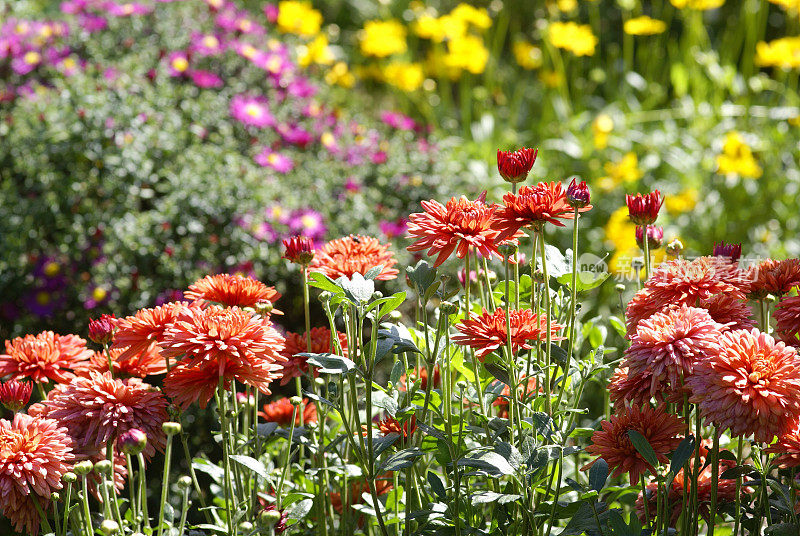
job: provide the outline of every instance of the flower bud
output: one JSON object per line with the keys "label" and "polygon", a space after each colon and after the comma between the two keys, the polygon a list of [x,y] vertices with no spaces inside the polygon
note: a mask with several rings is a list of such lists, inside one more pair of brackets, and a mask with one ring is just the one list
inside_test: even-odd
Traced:
{"label": "flower bud", "polygon": [[497,150],[497,160],[498,170],[501,176],[506,182],[517,183],[524,181],[527,177],[535,162],[538,153],[538,149],[526,148],[522,148],[515,152]]}
{"label": "flower bud", "polygon": [[56,502],[60,500],[60,493],[57,492],[57,491],[53,491],[55,492],[52,492],[50,497],[52,501],[56,501]]}
{"label": "flower bud", "polygon": [[255,308],[257,313],[261,316],[266,316],[270,315],[274,308],[273,304],[268,300],[263,300],[256,303]]}
{"label": "flower bud", "polygon": [[298,396],[293,396],[290,398],[290,402],[293,406],[298,407],[302,404],[302,398]]}
{"label": "flower bud", "polygon": [[185,475],[183,475],[178,479],[177,484],[180,489],[187,489],[192,485],[192,481],[190,477]]}
{"label": "flower bud", "polygon": [[568,188],[567,187],[566,198],[567,202],[573,209],[580,209],[586,207],[590,202],[590,192],[585,181],[582,181],[578,184],[576,184],[576,178],[573,178]]}
{"label": "flower bud", "polygon": [[453,303],[448,301],[442,301],[439,306],[441,313],[447,315],[452,315],[458,312],[459,308],[458,304]]}
{"label": "flower bud", "polygon": [[280,521],[282,517],[281,512],[276,509],[272,504],[272,508],[270,509],[268,507],[260,513],[259,517],[267,527],[273,527]]}
{"label": "flower bud", "polygon": [[282,241],[285,248],[285,252],[282,258],[289,260],[291,262],[305,266],[309,265],[315,257],[315,251],[313,243],[308,237],[300,236],[296,236]]}
{"label": "flower bud", "polygon": [[498,252],[507,259],[515,254],[519,247],[513,242],[508,241],[501,244],[500,243],[497,247]]}
{"label": "flower bud", "polygon": [[630,195],[626,195],[626,203],[628,207],[630,220],[637,225],[650,225],[654,223],[663,204],[664,200],[659,190],[656,190],[643,196],[640,193],[635,196]]}
{"label": "flower bud", "polygon": [[714,243],[713,256],[720,257],[726,257],[736,264],[741,256],[742,244],[727,244],[723,241],[718,244]]}
{"label": "flower bud", "polygon": [[240,532],[242,532],[246,533],[252,531],[254,527],[252,523],[248,521],[243,521],[239,523],[238,527]]}
{"label": "flower bud", "polygon": [[111,461],[107,460],[101,460],[94,464],[94,470],[97,474],[106,475],[110,475],[113,469],[113,465]]}
{"label": "flower bud", "polygon": [[118,446],[123,453],[130,455],[136,455],[142,452],[147,447],[147,436],[142,430],[134,428],[122,434],[118,437],[117,442]]}
{"label": "flower bud", "polygon": [[394,310],[389,313],[389,319],[396,322],[400,321],[402,318],[402,314],[399,310]]}
{"label": "flower bud", "polygon": [[116,324],[116,318],[112,315],[103,314],[97,319],[90,320],[88,327],[88,335],[89,339],[98,344],[107,345],[112,341]]}
{"label": "flower bud", "polygon": [[320,302],[325,303],[332,301],[333,295],[330,291],[324,291],[320,293],[319,298]]}
{"label": "flower bud", "polygon": [[70,471],[70,472],[65,473],[62,478],[62,480],[66,483],[73,483],[77,481],[77,476],[75,472]]}
{"label": "flower bud", "polygon": [[666,252],[668,255],[676,257],[681,255],[683,251],[684,247],[681,241],[677,238],[673,238],[666,246]]}
{"label": "flower bud", "polygon": [[102,522],[100,526],[101,531],[104,535],[109,536],[116,534],[119,530],[119,526],[117,522],[107,519]]}
{"label": "flower bud", "polygon": [[[648,247],[650,251],[661,248],[663,240],[663,228],[659,226],[647,226],[647,231]],[[644,233],[642,226],[637,226],[635,232],[636,241],[640,248],[644,249],[643,237]]]}
{"label": "flower bud", "polygon": [[28,403],[30,399],[32,391],[32,382],[22,382],[15,380],[10,380],[0,385],[0,403],[9,410],[16,413],[23,409]]}
{"label": "flower bud", "polygon": [[616,291],[619,293],[621,293],[625,291],[625,285],[620,283],[615,286]]}
{"label": "flower bud", "polygon": [[167,436],[172,436],[180,433],[182,429],[181,424],[177,422],[167,421],[162,424],[162,429]]}
{"label": "flower bud", "polygon": [[76,474],[82,476],[86,475],[93,470],[93,463],[89,460],[83,460],[83,461],[76,463],[73,469]]}

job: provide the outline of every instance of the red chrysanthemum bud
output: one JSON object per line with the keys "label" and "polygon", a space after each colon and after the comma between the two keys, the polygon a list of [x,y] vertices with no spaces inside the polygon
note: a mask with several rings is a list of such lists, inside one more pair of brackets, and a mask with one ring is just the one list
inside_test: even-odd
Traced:
{"label": "red chrysanthemum bud", "polygon": [[119,436],[117,440],[118,446],[123,453],[132,455],[136,455],[144,451],[147,445],[147,436],[145,432],[137,428],[132,428]]}
{"label": "red chrysanthemum bud", "polygon": [[664,199],[658,189],[643,196],[640,193],[635,196],[630,195],[626,195],[626,201],[629,211],[629,217],[632,222],[637,225],[648,225],[653,224],[656,220],[661,207],[664,203]]}
{"label": "red chrysanthemum bud", "polygon": [[283,257],[291,262],[299,264],[304,266],[310,264],[315,255],[315,251],[313,243],[309,238],[302,236],[296,236],[282,241],[285,248],[285,253]]}
{"label": "red chrysanthemum bud", "polygon": [[105,345],[110,343],[112,341],[117,319],[112,315],[103,314],[97,319],[90,320],[88,327],[88,335],[89,339],[96,343]]}
{"label": "red chrysanthemum bud", "polygon": [[573,178],[568,188],[567,187],[566,197],[567,203],[573,208],[581,209],[588,206],[590,202],[590,192],[585,181],[581,181],[578,185],[576,182],[576,178]]}
{"label": "red chrysanthemum bud", "polygon": [[741,244],[727,244],[723,241],[718,244],[715,241],[713,252],[713,256],[728,257],[733,263],[738,262],[741,256],[742,246]]}
{"label": "red chrysanthemum bud", "polygon": [[[647,232],[648,246],[650,251],[660,248],[663,241],[663,228],[659,226],[647,226]],[[642,226],[637,226],[635,232],[636,241],[640,248],[643,249],[643,236],[644,234]]]}
{"label": "red chrysanthemum bud", "polygon": [[497,155],[497,161],[499,173],[505,181],[512,183],[516,183],[524,181],[534,164],[538,153],[538,149],[526,148],[522,148],[515,152],[498,150]]}
{"label": "red chrysanthemum bud", "polygon": [[9,410],[16,413],[25,407],[29,401],[32,391],[32,382],[22,382],[15,380],[10,380],[0,385],[0,403]]}

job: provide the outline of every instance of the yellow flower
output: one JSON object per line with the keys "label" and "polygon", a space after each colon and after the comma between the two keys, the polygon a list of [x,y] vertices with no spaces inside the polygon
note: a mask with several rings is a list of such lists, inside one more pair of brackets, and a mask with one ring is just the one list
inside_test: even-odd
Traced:
{"label": "yellow flower", "polygon": [[765,67],[778,67],[789,69],[800,67],[800,37],[786,37],[768,42],[759,42],[756,46],[756,64]]}
{"label": "yellow flower", "polygon": [[642,16],[627,20],[624,24],[624,29],[625,33],[638,36],[645,35],[653,35],[663,33],[666,29],[666,24],[660,20],[653,19],[647,16]]}
{"label": "yellow flower", "polygon": [[784,9],[797,12],[800,11],[800,0],[768,0],[772,3],[778,5]]}
{"label": "yellow flower", "polygon": [[602,178],[598,185],[601,190],[608,191],[612,190],[622,184],[629,184],[638,181],[644,174],[638,166],[638,159],[635,153],[629,152],[616,162],[607,162],[604,166],[607,176]]}
{"label": "yellow flower", "polygon": [[412,26],[412,29],[416,35],[424,39],[429,39],[435,42],[443,42],[445,35],[443,25],[441,20],[429,14],[423,14],[416,20]]}
{"label": "yellow flower", "polygon": [[450,15],[480,29],[488,29],[491,25],[491,19],[488,14],[488,11],[484,8],[479,9],[465,3],[461,3],[451,11]]}
{"label": "yellow flower", "polygon": [[456,39],[466,35],[468,28],[468,24],[466,20],[457,17],[451,14],[444,15],[438,19],[442,29],[445,38],[450,39]]}
{"label": "yellow flower", "polygon": [[325,76],[326,82],[330,85],[339,85],[346,88],[351,88],[355,83],[355,77],[350,72],[346,63],[342,62],[338,62],[332,66],[332,67]]}
{"label": "yellow flower", "polygon": [[579,25],[573,22],[554,22],[549,27],[548,32],[548,36],[552,45],[570,51],[576,55],[581,56],[589,56],[594,55],[597,39],[593,34],[590,25]]}
{"label": "yellow flower", "polygon": [[727,134],[723,144],[722,153],[717,157],[718,173],[723,174],[736,174],[743,177],[758,178],[762,175],[762,169],[756,161],[749,146],[744,141],[741,135],[737,131],[732,131]]}
{"label": "yellow flower", "polygon": [[609,134],[613,131],[614,125],[612,118],[607,114],[601,112],[595,119],[592,124],[592,130],[594,138],[594,144],[597,150],[607,148]]}
{"label": "yellow flower", "polygon": [[795,126],[800,126],[800,115],[797,115],[787,120],[790,125]]}
{"label": "yellow flower", "polygon": [[551,70],[544,70],[539,73],[539,77],[542,82],[546,86],[550,88],[555,88],[559,86],[563,83],[563,76],[559,72]]}
{"label": "yellow flower", "polygon": [[577,7],[577,0],[557,0],[557,6],[558,10],[564,13],[568,13],[574,11]]}
{"label": "yellow flower", "polygon": [[542,64],[542,56],[541,49],[524,40],[518,40],[513,43],[512,51],[518,64],[525,69],[531,70],[539,68]]}
{"label": "yellow flower", "polygon": [[363,54],[368,56],[385,57],[392,55],[406,52],[407,48],[405,27],[398,20],[392,20],[384,21],[376,20],[366,22],[361,39],[360,47]]}
{"label": "yellow flower", "polygon": [[413,63],[397,61],[391,63],[384,68],[384,75],[386,82],[406,92],[412,92],[418,89],[422,85],[424,78],[422,67],[419,63]]}
{"label": "yellow flower", "polygon": [[312,8],[311,3],[307,1],[283,0],[278,5],[279,10],[277,24],[280,31],[288,33],[292,33],[300,35],[314,35],[319,32],[322,22],[322,16],[320,12]]}
{"label": "yellow flower", "polygon": [[627,264],[627,269],[630,270],[630,261],[639,252],[635,237],[635,225],[629,220],[627,206],[623,205],[611,214],[604,228],[605,240],[610,249],[616,250],[609,262],[609,267],[612,273],[626,272],[624,264]]}
{"label": "yellow flower", "polygon": [[430,76],[442,78],[442,77],[446,77],[452,80],[457,80],[461,75],[462,69],[458,67],[452,67],[445,62],[447,55],[442,49],[435,48],[429,51],[424,64],[425,70]]}
{"label": "yellow flower", "polygon": [[721,6],[725,3],[725,0],[670,0],[670,3],[675,7],[681,9],[685,8],[697,10],[706,10],[715,9]]}
{"label": "yellow flower", "polygon": [[460,38],[448,41],[448,53],[444,56],[444,61],[447,66],[461,68],[466,70],[474,74],[482,73],[485,69],[489,56],[489,52],[484,45],[483,40],[479,37],[471,35],[467,35]]}
{"label": "yellow flower", "polygon": [[318,35],[312,42],[298,48],[299,53],[298,62],[301,67],[306,67],[312,64],[330,65],[334,62],[334,58],[329,46],[326,36],[322,35]]}
{"label": "yellow flower", "polygon": [[700,194],[696,188],[689,188],[677,194],[673,195],[668,195],[665,197],[664,206],[668,213],[673,215],[677,215],[688,212],[695,208]]}

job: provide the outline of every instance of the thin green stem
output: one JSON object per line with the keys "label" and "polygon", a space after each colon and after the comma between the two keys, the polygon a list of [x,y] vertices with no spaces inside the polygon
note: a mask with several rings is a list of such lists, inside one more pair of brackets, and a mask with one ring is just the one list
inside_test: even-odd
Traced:
{"label": "thin green stem", "polygon": [[552,415],[551,402],[550,369],[551,365],[551,301],[548,272],[547,268],[545,243],[543,226],[539,229],[539,233],[541,240],[541,253],[543,276],[544,282],[543,291],[545,299],[546,331],[545,366],[545,411],[548,415]]}
{"label": "thin green stem", "polygon": [[139,465],[139,480],[138,484],[139,492],[139,503],[141,507],[142,519],[146,528],[146,532],[150,532],[150,519],[148,510],[147,499],[146,477],[145,466],[146,468],[144,457],[142,453],[137,454]]}
{"label": "thin green stem", "polygon": [[66,486],[64,509],[63,519],[62,526],[62,530],[61,534],[66,536],[67,532],[67,528],[70,515],[70,509],[72,489],[72,482],[68,482]]}
{"label": "thin green stem", "polygon": [[[180,437],[185,458],[189,466],[189,472],[195,492],[198,496],[205,519],[209,524],[213,524],[211,516],[209,513],[205,497],[200,487],[192,461],[193,459],[190,454],[187,440],[183,430],[181,430]],[[256,388],[256,394],[258,391]],[[256,412],[257,410],[257,404],[256,406]],[[257,432],[256,435],[258,437]]]}
{"label": "thin green stem", "polygon": [[169,476],[171,460],[172,435],[168,433],[166,440],[164,463],[163,473],[162,477],[160,505],[158,524],[158,531],[159,536],[163,535],[164,521],[165,505],[167,501],[167,496],[169,485]]}
{"label": "thin green stem", "polygon": [[82,498],[85,528],[89,529],[88,530],[87,534],[91,535],[95,533],[94,532],[91,516],[91,511],[89,505],[87,475],[81,475],[82,481]]}
{"label": "thin green stem", "polygon": [[229,431],[227,421],[227,399],[224,384],[224,376],[220,374],[218,389],[218,410],[220,423],[221,437],[221,442],[223,447],[224,491],[225,499],[226,521],[229,534],[234,534],[233,529],[233,512],[232,508],[233,496],[231,488],[231,472],[229,456],[229,445],[227,436]]}
{"label": "thin green stem", "polygon": [[189,507],[189,489],[188,487],[183,490],[182,504],[182,508],[180,520],[178,530],[178,536],[183,536],[185,526]]}

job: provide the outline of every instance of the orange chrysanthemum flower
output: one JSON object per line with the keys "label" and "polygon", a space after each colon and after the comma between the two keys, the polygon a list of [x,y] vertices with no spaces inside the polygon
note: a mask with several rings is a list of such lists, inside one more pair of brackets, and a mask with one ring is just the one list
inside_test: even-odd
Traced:
{"label": "orange chrysanthemum flower", "polygon": [[800,466],[800,428],[779,436],[776,442],[764,450],[766,453],[778,455],[772,462],[783,468],[795,467]]}
{"label": "orange chrysanthemum flower", "polygon": [[753,316],[753,312],[748,304],[746,300],[725,294],[717,294],[706,300],[701,300],[697,306],[708,311],[709,314],[714,321],[720,324],[727,326],[726,330],[747,329],[751,329],[757,326]]}
{"label": "orange chrysanthemum flower", "polygon": [[161,306],[139,310],[134,315],[119,319],[116,323],[117,330],[114,337],[112,349],[123,349],[122,353],[118,356],[118,360],[123,361],[141,355],[149,349],[153,344],[162,342],[167,328],[171,326],[183,309],[189,305],[187,302],[171,302]]}
{"label": "orange chrysanthemum flower", "polygon": [[123,380],[114,378],[107,372],[103,374],[90,370],[88,378],[76,378],[69,384],[63,385],[50,393],[46,402],[48,418],[56,419],[66,428],[78,448],[101,450],[108,441],[133,428],[139,429],[147,434],[148,442],[144,453],[148,458],[155,454],[155,449],[164,450],[165,436],[161,426],[168,418],[166,410],[167,402],[159,391],[137,378]]}
{"label": "orange chrysanthemum flower", "polygon": [[[263,410],[259,412],[259,416],[263,418],[266,422],[274,422],[282,426],[290,426],[294,412],[294,408],[289,398],[284,397],[264,405]],[[295,418],[295,425],[299,427],[301,420],[301,416],[300,411],[302,411],[302,417],[303,423],[317,422],[317,416],[316,405],[312,403],[306,398],[298,409],[298,413]]]}
{"label": "orange chrysanthemum flower", "polygon": [[391,433],[395,433],[399,435],[399,439],[398,441],[401,448],[408,445],[416,429],[416,416],[412,415],[409,419],[404,420],[402,423],[395,418],[390,416],[388,416],[378,422],[378,427],[382,435],[386,436]]}
{"label": "orange chrysanthemum flower", "polygon": [[800,285],[800,259],[795,258],[778,261],[770,259],[765,260],[748,270],[747,274],[751,282],[748,297],[752,299],[762,299],[769,294],[779,297]]}
{"label": "orange chrysanthemum flower", "polygon": [[[503,308],[498,308],[491,314],[484,309],[480,316],[472,314],[468,320],[462,320],[456,327],[460,333],[452,337],[452,341],[457,344],[472,347],[481,361],[491,352],[507,345],[508,338],[505,314]],[[512,351],[515,355],[522,349],[532,349],[527,341],[546,341],[547,328],[545,315],[536,315],[530,309],[511,310],[510,316]],[[564,340],[555,334],[564,327],[551,321],[551,341]]]}
{"label": "orange chrysanthemum flower", "polygon": [[0,419],[0,508],[4,516],[10,519],[17,533],[39,534],[40,517],[33,501],[38,501],[41,509],[46,512],[49,508],[51,493],[62,488],[61,477],[70,470],[74,456],[72,452],[72,442],[66,431],[56,421],[17,413],[12,421]]}
{"label": "orange chrysanthemum flower", "polygon": [[[427,389],[429,375],[426,368],[421,366],[418,371],[412,371],[410,375],[410,382],[412,383],[418,379],[419,379],[420,383],[419,389],[423,390],[423,391]],[[433,382],[433,388],[438,388],[441,382],[440,375],[440,371],[438,365],[434,367]],[[401,391],[407,391],[407,374],[400,375],[398,382],[398,389]]]}
{"label": "orange chrysanthemum flower", "polygon": [[670,389],[666,386],[666,381],[662,380],[654,395],[650,393],[653,380],[652,372],[646,370],[638,375],[630,375],[628,367],[623,365],[617,368],[609,381],[608,388],[610,400],[616,407],[628,405],[641,406],[650,405],[653,399],[659,405],[665,402],[682,402],[681,392]]}
{"label": "orange chrysanthemum flower", "polygon": [[774,317],[776,322],[776,332],[784,342],[796,347],[800,346],[800,341],[798,337],[800,334],[800,296],[784,297],[777,306],[774,313]]}
{"label": "orange chrysanthemum flower", "polygon": [[[311,331],[311,349],[307,350],[307,338],[305,333],[301,334],[289,332],[285,336],[285,345],[282,355],[287,359],[283,366],[283,376],[280,383],[282,386],[287,384],[294,378],[301,377],[310,370],[307,361],[307,357],[297,356],[301,353],[336,353],[331,348],[331,333],[329,329],[324,327],[313,327]],[[337,332],[338,342],[347,356],[347,339],[346,334]],[[314,375],[318,377],[318,372],[314,369]]]}
{"label": "orange chrysanthemum flower", "polygon": [[[633,406],[622,406],[619,411],[601,423],[601,430],[595,431],[591,438],[593,444],[587,447],[586,451],[605,460],[614,471],[613,476],[619,476],[624,473],[629,473],[631,485],[635,485],[639,480],[642,473],[649,472],[655,475],[655,469],[641,455],[630,441],[628,431],[633,430],[645,437],[654,451],[658,460],[662,463],[668,463],[667,455],[677,447],[681,440],[679,436],[685,429],[685,425],[679,417],[666,413],[664,407],[653,408],[649,407],[638,408]],[[581,468],[585,471],[594,464],[595,460]]]}
{"label": "orange chrysanthemum flower", "polygon": [[680,392],[684,390],[681,379],[690,377],[697,361],[707,359],[711,354],[719,351],[718,339],[724,326],[716,323],[706,310],[684,305],[673,307],[662,313],[657,313],[639,323],[634,334],[631,338],[631,346],[626,350],[624,363],[628,368],[628,375],[640,378],[646,371],[650,376],[650,396],[663,392],[665,382],[671,390]]}
{"label": "orange chrysanthemum flower", "polygon": [[476,200],[472,201],[463,196],[459,198],[453,197],[448,201],[446,206],[434,200],[421,202],[424,212],[409,215],[408,236],[418,240],[406,249],[413,252],[428,250],[428,256],[438,255],[433,266],[439,266],[455,252],[458,258],[464,258],[472,247],[482,256],[488,258],[495,256],[500,257],[496,245],[497,231],[491,228],[492,220],[497,207],[485,204],[486,192],[483,192]]}
{"label": "orange chrysanthemum flower", "polygon": [[[541,182],[534,186],[522,186],[517,194],[509,193],[505,194],[503,198],[504,205],[499,207],[495,213],[492,227],[499,233],[497,237],[498,242],[514,237],[522,228],[530,226],[537,228],[548,222],[558,226],[564,226],[560,219],[572,219],[574,209],[567,203],[566,192],[561,182],[548,182]],[[582,212],[591,209],[591,205],[578,210]]]}
{"label": "orange chrysanthemum flower", "polygon": [[[369,487],[367,483],[363,481],[351,481],[348,496],[348,505],[363,503],[362,495],[369,492]],[[376,494],[379,496],[386,494],[393,488],[392,481],[392,477],[391,473],[387,473],[376,478],[375,485]],[[330,496],[331,503],[334,509],[337,513],[341,514],[343,510],[341,495],[339,492],[332,492]]]}
{"label": "orange chrysanthemum flower", "polygon": [[703,416],[724,430],[729,428],[733,436],[755,436],[757,441],[769,443],[774,436],[788,433],[796,428],[800,414],[800,360],[795,349],[775,340],[771,336],[754,329],[750,331],[738,330],[724,333],[720,340],[720,351],[711,355],[707,359],[696,364],[693,375],[686,380],[693,394],[691,401],[698,404]]}
{"label": "orange chrysanthemum flower", "polygon": [[[536,377],[532,376],[525,379],[521,379],[517,389],[517,397],[521,402],[526,403],[530,399],[543,392],[539,386]],[[498,408],[498,416],[502,418],[508,418],[509,400],[511,395],[511,391],[509,385],[504,385],[503,389],[492,405]]]}
{"label": "orange chrysanthemum flower", "polygon": [[[109,348],[113,369],[114,377],[133,377],[144,378],[151,375],[165,374],[167,370],[166,359],[160,354],[158,346],[154,342],[143,352],[126,360],[119,360],[125,350],[121,348]],[[90,370],[102,373],[108,371],[109,361],[105,351],[98,351],[93,355],[85,369],[77,371],[78,375],[87,377]]]}
{"label": "orange chrysanthemum flower", "polygon": [[74,376],[73,369],[80,368],[93,355],[93,351],[87,348],[85,340],[74,335],[60,336],[48,330],[37,335],[28,335],[5,342],[6,354],[0,354],[0,377],[9,376],[13,379],[18,379],[30,378],[35,382],[47,383],[52,380],[57,383],[69,382]]}
{"label": "orange chrysanthemum flower", "polygon": [[[276,290],[255,279],[236,274],[209,275],[193,283],[184,294],[187,299],[218,303],[230,307],[254,307],[261,302],[275,303],[281,296]],[[282,314],[278,310],[272,309],[271,314]]]}
{"label": "orange chrysanthemum flower", "polygon": [[380,273],[375,279],[380,280],[390,280],[396,278],[399,271],[393,267],[397,262],[388,245],[382,245],[376,238],[364,236],[351,235],[327,242],[319,251],[309,266],[309,270],[320,272],[333,279],[337,279],[343,276],[350,278],[355,273],[365,274],[371,269],[378,266],[383,267]]}

